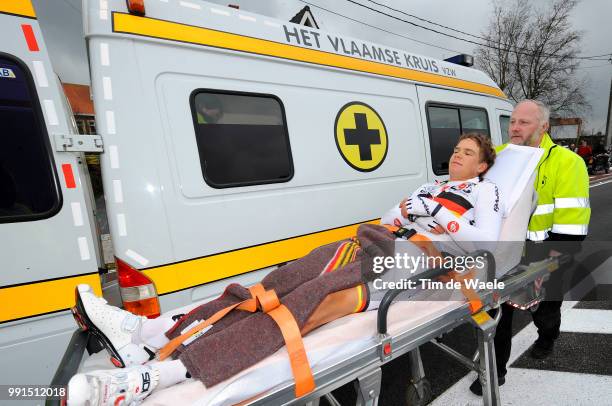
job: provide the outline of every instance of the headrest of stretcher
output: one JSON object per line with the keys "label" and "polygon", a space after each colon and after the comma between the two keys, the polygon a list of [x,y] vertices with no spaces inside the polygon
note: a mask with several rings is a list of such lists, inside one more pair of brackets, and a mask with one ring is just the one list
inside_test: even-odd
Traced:
{"label": "headrest of stretcher", "polygon": [[533,192],[533,183],[529,180],[535,172],[539,161],[544,151],[543,149],[509,144],[506,148],[499,153],[496,158],[495,163],[484,177],[490,180],[496,184],[500,190],[500,194],[504,200],[505,214],[505,218],[510,214],[521,197],[527,189]]}
{"label": "headrest of stretcher", "polygon": [[518,146],[510,144],[498,154],[495,163],[487,173],[485,177],[495,183],[499,187],[505,211],[499,241],[493,253],[497,264],[496,277],[500,277],[516,266],[520,262],[529,221],[533,208],[533,200],[535,196],[534,183],[537,166],[544,150],[537,148]]}

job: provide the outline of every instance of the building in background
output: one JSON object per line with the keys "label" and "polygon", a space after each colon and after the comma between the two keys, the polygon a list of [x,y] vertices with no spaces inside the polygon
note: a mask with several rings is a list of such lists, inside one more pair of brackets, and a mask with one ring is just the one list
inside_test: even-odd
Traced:
{"label": "building in background", "polygon": [[86,85],[73,84],[69,83],[62,83],[63,88],[72,110],[78,130],[80,134],[96,134],[95,114],[90,92],[90,87]]}
{"label": "building in background", "polygon": [[551,138],[558,144],[568,146],[572,144],[578,145],[578,139],[581,135],[582,123],[582,118],[550,118],[550,132]]}

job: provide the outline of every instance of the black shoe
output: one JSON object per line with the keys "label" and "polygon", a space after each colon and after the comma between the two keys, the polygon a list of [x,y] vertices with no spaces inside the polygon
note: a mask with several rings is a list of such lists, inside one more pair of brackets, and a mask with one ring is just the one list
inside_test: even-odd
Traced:
{"label": "black shoe", "polygon": [[530,356],[534,359],[541,360],[548,358],[553,352],[554,347],[554,343],[543,343],[536,341],[533,345],[530,352]]}
{"label": "black shoe", "polygon": [[[469,389],[473,393],[478,396],[482,396],[482,386],[478,377],[471,385]],[[502,377],[498,377],[498,386],[502,386],[505,382],[505,378],[503,375]]]}

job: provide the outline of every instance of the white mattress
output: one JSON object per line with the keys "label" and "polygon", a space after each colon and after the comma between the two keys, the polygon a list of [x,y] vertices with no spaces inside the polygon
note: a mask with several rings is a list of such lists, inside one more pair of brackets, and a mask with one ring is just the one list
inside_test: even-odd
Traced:
{"label": "white mattress", "polygon": [[[157,405],[232,405],[292,382],[292,374],[286,349],[282,348],[271,356],[212,388],[205,388],[200,381],[192,380],[155,392],[145,400],[144,405],[150,406]],[[313,373],[330,367],[376,344],[376,310],[352,315],[336,320],[312,332],[304,337],[304,343]],[[389,334],[393,335],[409,330],[438,316],[448,312],[462,305],[464,301],[401,301],[392,305],[388,314]]]}
{"label": "white mattress", "polygon": [[499,241],[494,248],[484,247],[493,252],[497,264],[495,276],[498,278],[504,275],[520,262],[530,216],[534,207],[536,195],[533,187],[537,165],[543,153],[544,149],[520,146],[509,144],[497,157],[494,166],[487,172],[486,177],[498,185],[502,199],[505,217],[503,221]]}

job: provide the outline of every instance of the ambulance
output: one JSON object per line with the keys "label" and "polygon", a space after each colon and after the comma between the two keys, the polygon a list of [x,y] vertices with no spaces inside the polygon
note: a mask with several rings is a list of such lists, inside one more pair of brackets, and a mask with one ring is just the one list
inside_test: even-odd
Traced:
{"label": "ambulance", "polygon": [[99,153],[105,201],[121,297],[125,309],[152,317],[174,308],[216,296],[229,283],[253,284],[275,267],[305,255],[314,247],[353,235],[358,224],[377,221],[382,213],[422,183],[447,177],[450,152],[461,132],[487,133],[497,145],[504,141],[512,105],[491,78],[476,69],[361,40],[198,0],[84,0],[82,9],[98,135],[79,135],[60,83],[52,65],[31,0],[0,0],[0,125],[2,141],[0,152],[0,384],[49,384],[76,326],[71,314],[76,284],[87,283],[102,295],[104,267],[86,153]]}

